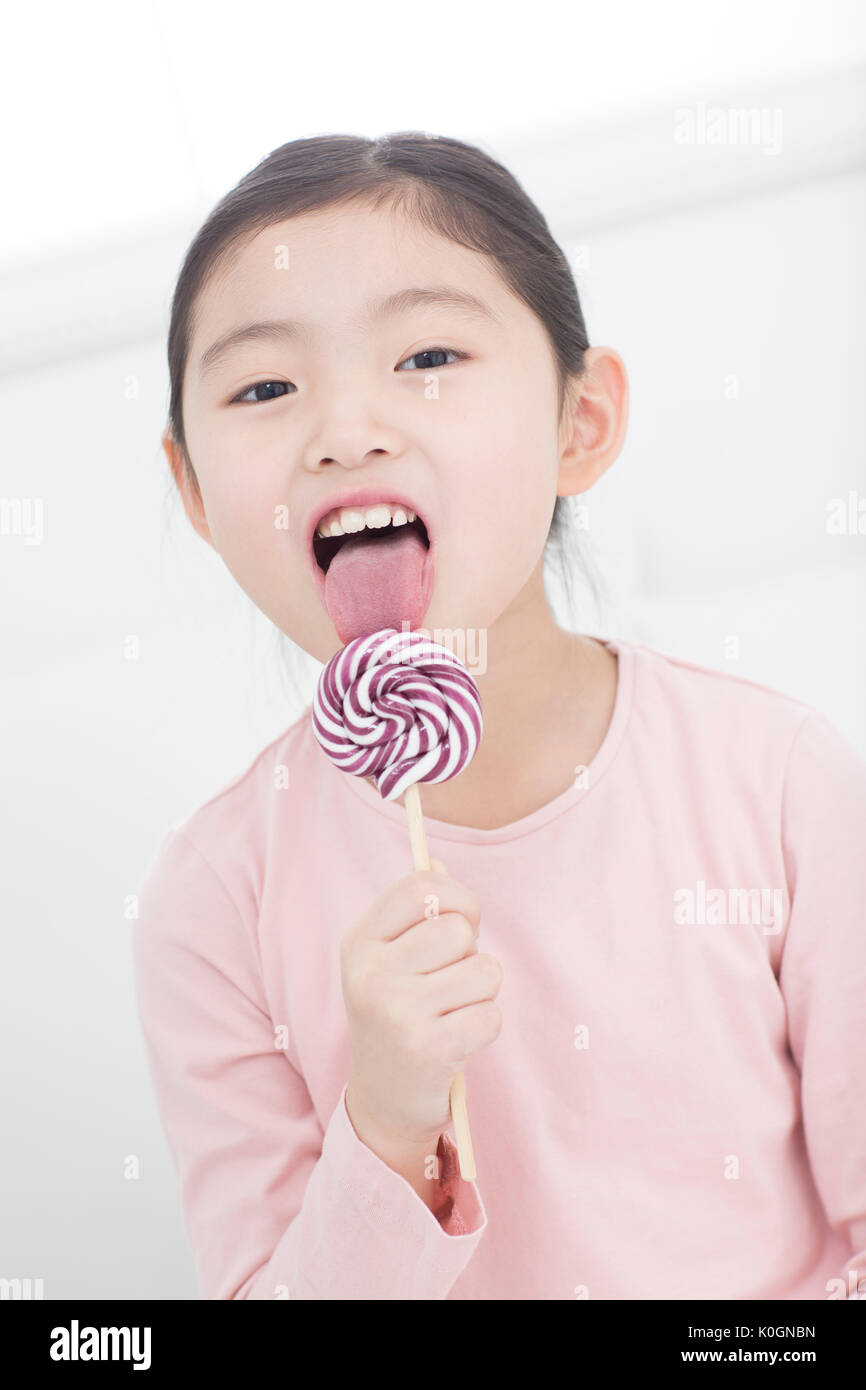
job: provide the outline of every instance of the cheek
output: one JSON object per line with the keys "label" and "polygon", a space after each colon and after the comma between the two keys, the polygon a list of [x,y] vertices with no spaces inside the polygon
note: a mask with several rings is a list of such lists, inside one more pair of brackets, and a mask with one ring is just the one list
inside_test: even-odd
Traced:
{"label": "cheek", "polygon": [[267,467],[267,461],[257,457],[254,465],[235,456],[220,458],[211,454],[206,475],[202,483],[202,492],[212,537],[219,553],[233,573],[239,578],[266,572],[277,563],[286,564],[287,538],[292,521],[288,492],[279,469]]}
{"label": "cheek", "polygon": [[453,508],[455,538],[464,550],[471,548],[484,566],[498,573],[504,568],[515,568],[525,577],[531,573],[543,550],[556,500],[557,474],[555,443],[547,420],[532,412],[522,414],[514,409],[513,401],[510,410],[503,409],[498,419],[487,417],[492,422],[469,449],[461,448],[461,462],[449,479],[450,504]]}
{"label": "cheek", "polygon": [[460,621],[476,628],[490,628],[521,592],[535,570],[542,555],[555,498],[551,496],[548,510],[545,494],[556,486],[552,480],[542,487],[539,464],[534,475],[527,464],[511,472],[507,483],[503,475],[504,460],[484,457],[471,483],[454,489],[454,520],[443,543],[440,594],[445,614],[462,613]]}
{"label": "cheek", "polygon": [[483,583],[486,575],[492,584],[517,592],[528,579],[541,556],[548,529],[546,509],[539,506],[540,496],[510,490],[507,497],[487,508],[472,526],[472,538],[469,542],[475,554],[479,576]]}

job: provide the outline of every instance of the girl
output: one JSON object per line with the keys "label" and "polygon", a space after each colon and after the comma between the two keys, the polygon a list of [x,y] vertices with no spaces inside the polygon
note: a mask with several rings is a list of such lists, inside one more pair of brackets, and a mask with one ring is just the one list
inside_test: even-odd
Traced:
{"label": "girl", "polygon": [[[570,633],[555,623],[543,585],[544,549],[560,540],[569,497],[585,492],[619,455],[626,429],[629,383],[615,350],[589,346],[573,277],[542,216],[508,172],[480,150],[456,140],[409,132],[379,141],[343,136],[296,140],[274,151],[216,206],[190,246],[175,289],[169,334],[170,418],[163,443],[190,522],[279,629],[322,663],[356,635],[390,625],[454,633],[483,698],[484,732],[474,760],[455,780],[420,787],[433,870],[411,873],[406,808],[332,765],[313,735],[309,708],[238,777],[165,837],[143,888],[133,941],[141,1022],[203,1296],[212,1299],[827,1299],[866,1292],[866,930],[866,764],[820,711],[773,689],[623,640]],[[448,1128],[450,1082],[464,1068],[478,1178],[462,1179]]]}

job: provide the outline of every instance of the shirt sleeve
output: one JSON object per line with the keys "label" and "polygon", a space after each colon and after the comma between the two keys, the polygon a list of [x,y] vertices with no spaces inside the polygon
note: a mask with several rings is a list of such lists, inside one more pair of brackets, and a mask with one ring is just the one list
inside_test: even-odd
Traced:
{"label": "shirt sleeve", "polygon": [[803,720],[790,751],[783,802],[783,844],[791,906],[778,977],[787,1008],[789,1045],[801,1077],[801,1103],[806,1146],[816,1185],[832,1228],[845,1239],[852,1254],[838,1274],[848,1299],[866,1296],[866,763],[823,713],[813,710]]}
{"label": "shirt sleeve", "polygon": [[460,1178],[455,1148],[447,1134],[440,1136],[436,1216],[408,1183],[357,1136],[345,1105],[346,1084],[324,1129],[303,1079],[277,1041],[263,990],[256,942],[224,882],[183,830],[171,830],[165,838],[139,894],[138,917],[133,924],[133,957],[138,1010],[161,1122],[179,1178],[184,1224],[193,1250],[201,1296],[207,1299],[445,1299],[478,1245],[488,1222],[476,1184]]}

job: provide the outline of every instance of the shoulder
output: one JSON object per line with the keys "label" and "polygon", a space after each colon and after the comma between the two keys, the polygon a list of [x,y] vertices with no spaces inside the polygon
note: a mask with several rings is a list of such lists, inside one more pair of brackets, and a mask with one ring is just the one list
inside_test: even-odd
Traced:
{"label": "shoulder", "polygon": [[248,765],[220,787],[190,815],[171,828],[184,836],[206,853],[230,842],[236,845],[259,843],[264,825],[269,815],[272,791],[280,787],[282,777],[300,758],[310,718],[310,710],[306,708],[296,721],[262,749]]}
{"label": "shoulder", "polygon": [[762,788],[794,789],[818,768],[857,782],[866,770],[863,758],[825,712],[802,698],[729,669],[716,668],[636,642],[628,642],[634,662],[634,699],[648,737],[655,734],[683,756],[702,759],[699,770],[722,765],[743,781],[755,780]]}
{"label": "shoulder", "polygon": [[732,668],[713,667],[636,642],[630,643],[645,682],[650,681],[669,698],[683,704],[699,705],[708,710],[761,714],[781,715],[796,723],[815,708],[802,699],[744,675]]}
{"label": "shoulder", "polygon": [[196,904],[207,903],[211,909],[221,908],[223,916],[232,915],[248,922],[256,920],[277,795],[296,780],[295,774],[309,754],[309,740],[305,738],[310,716],[307,708],[297,720],[267,745],[251,761],[190,814],[173,824],[165,833],[147,871],[139,895],[150,909],[148,916],[155,925],[163,915],[161,909],[170,903],[175,916],[179,907],[187,907],[186,919],[200,915],[192,911]]}

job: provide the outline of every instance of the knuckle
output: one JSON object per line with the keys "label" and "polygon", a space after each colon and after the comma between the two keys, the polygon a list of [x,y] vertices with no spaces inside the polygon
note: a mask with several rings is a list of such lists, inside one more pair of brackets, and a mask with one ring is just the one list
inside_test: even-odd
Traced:
{"label": "knuckle", "polygon": [[477,952],[477,945],[474,931],[470,922],[463,915],[458,915],[458,928],[457,933],[458,945],[463,949],[464,953],[469,952]]}
{"label": "knuckle", "polygon": [[480,924],[481,912],[480,902],[476,894],[471,890],[467,890],[467,898],[465,915],[476,927]]}
{"label": "knuckle", "polygon": [[406,1015],[402,998],[397,994],[393,992],[384,997],[380,1004],[380,1012],[384,1023],[390,1031],[397,1033],[404,1031],[406,1021]]}
{"label": "knuckle", "polygon": [[485,1023],[494,1037],[498,1035],[501,1030],[502,1024],[502,1012],[500,1007],[496,1002],[491,1000],[486,1003],[484,1013]]}
{"label": "knuckle", "polygon": [[381,972],[377,967],[375,958],[368,952],[357,952],[344,965],[343,979],[345,986],[356,1001],[371,1004],[375,1003],[381,988]]}
{"label": "knuckle", "polygon": [[491,986],[497,989],[502,982],[502,971],[500,963],[496,957],[487,953],[481,953],[476,958],[480,971]]}
{"label": "knuckle", "polygon": [[447,933],[447,941],[449,952],[456,957],[466,955],[474,941],[474,937],[469,925],[461,914],[452,911],[440,918],[440,930],[444,928]]}

